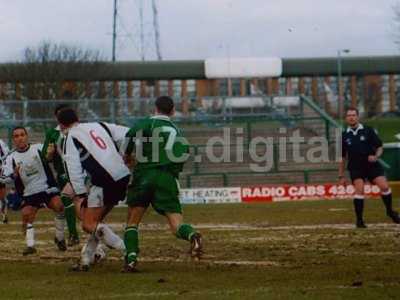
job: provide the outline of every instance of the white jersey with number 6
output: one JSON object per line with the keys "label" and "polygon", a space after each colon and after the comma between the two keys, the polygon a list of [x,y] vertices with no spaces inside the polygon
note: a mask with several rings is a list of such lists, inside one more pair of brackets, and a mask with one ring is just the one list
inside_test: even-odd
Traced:
{"label": "white jersey with number 6", "polygon": [[63,146],[65,167],[68,176],[74,190],[77,195],[86,193],[87,191],[85,184],[84,172],[85,170],[90,177],[93,185],[101,187],[106,187],[127,176],[129,176],[130,172],[118,151],[118,143],[125,135],[128,130],[126,127],[105,123],[80,123],[69,129]]}

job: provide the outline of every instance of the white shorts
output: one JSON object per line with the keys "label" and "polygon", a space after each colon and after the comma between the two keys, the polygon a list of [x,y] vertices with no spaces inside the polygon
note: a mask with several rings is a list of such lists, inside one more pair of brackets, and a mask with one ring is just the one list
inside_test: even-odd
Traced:
{"label": "white shorts", "polygon": [[93,185],[89,190],[88,200],[87,203],[87,207],[92,208],[107,206],[113,206],[118,205],[119,201],[123,201],[126,197],[127,187],[129,182],[130,176],[127,176],[115,182],[110,184],[104,188],[97,186]]}
{"label": "white shorts", "polygon": [[89,191],[88,200],[88,208],[94,208],[103,207],[104,205],[104,197],[103,188],[98,186],[92,186]]}

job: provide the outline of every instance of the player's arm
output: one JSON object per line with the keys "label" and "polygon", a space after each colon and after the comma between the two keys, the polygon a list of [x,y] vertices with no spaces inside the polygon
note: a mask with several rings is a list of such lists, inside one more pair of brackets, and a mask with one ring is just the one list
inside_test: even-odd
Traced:
{"label": "player's arm", "polygon": [[124,139],[121,144],[120,151],[120,152],[123,157],[125,164],[131,169],[134,167],[135,161],[133,154],[135,146],[133,141],[135,134],[134,132],[131,128],[126,134]]}
{"label": "player's arm", "polygon": [[42,151],[41,151],[43,156],[47,161],[51,161],[54,159],[55,151],[55,147],[53,139],[53,134],[51,130],[50,130],[46,132],[45,140],[43,144]]}
{"label": "player's arm", "polygon": [[339,172],[338,176],[339,182],[340,184],[344,184],[345,182],[345,170],[346,162],[346,158],[342,157],[340,162],[339,163]]}
{"label": "player's arm", "polygon": [[135,145],[135,141],[134,141],[136,134],[136,129],[134,128],[130,128],[132,129],[129,129],[125,136],[124,142],[123,143],[121,147],[121,153],[124,155],[132,155],[133,151],[134,153]]}
{"label": "player's arm", "polygon": [[346,145],[345,145],[343,137],[342,136],[341,159],[339,163],[339,168],[338,175],[339,183],[343,185],[346,183],[345,176],[346,165],[347,153]]}
{"label": "player's arm", "polygon": [[85,178],[80,158],[80,154],[74,142],[74,139],[71,135],[67,135],[64,146],[64,164],[67,175],[70,182],[74,191],[77,196],[86,196],[87,192],[85,182]]}
{"label": "player's arm", "polygon": [[2,167],[2,173],[0,179],[0,181],[6,184],[12,184],[17,176],[18,174],[18,167],[13,160],[12,156],[10,155],[9,154],[6,158],[4,163]]}
{"label": "player's arm", "polygon": [[5,161],[5,163],[2,169],[2,174],[1,179],[0,181],[8,185],[10,185],[14,184],[15,189],[17,193],[21,196],[23,195],[24,191],[24,185],[20,176],[20,165],[17,165],[15,161],[12,156],[13,155],[8,155]]}
{"label": "player's arm", "polygon": [[8,146],[4,141],[0,140],[1,146],[3,150],[3,156],[4,154],[3,158],[4,158],[9,154],[10,150]]}
{"label": "player's arm", "polygon": [[127,132],[128,134],[129,128],[127,127],[115,124],[107,123],[102,123],[109,129],[111,133],[111,135],[115,143],[121,148],[121,145],[124,143]]}
{"label": "player's arm", "polygon": [[378,160],[382,155],[383,153],[383,147],[378,147],[380,148],[377,148],[375,156],[377,157]]}
{"label": "player's arm", "polygon": [[375,162],[377,162],[383,153],[383,145],[382,141],[376,133],[374,129],[371,128],[370,133],[370,142],[372,146],[376,149],[375,151],[375,155],[371,155],[368,157],[368,161],[372,163]]}
{"label": "player's arm", "polygon": [[144,133],[145,126],[146,124],[142,122],[138,122],[138,123],[128,130],[122,143],[120,151],[124,158],[124,160],[128,167],[132,167],[135,163],[136,159],[135,160],[136,145],[140,143],[143,143]]}

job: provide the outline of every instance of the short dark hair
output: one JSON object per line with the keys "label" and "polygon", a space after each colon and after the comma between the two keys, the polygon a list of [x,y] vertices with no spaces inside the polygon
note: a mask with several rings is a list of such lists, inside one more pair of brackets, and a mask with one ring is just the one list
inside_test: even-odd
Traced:
{"label": "short dark hair", "polygon": [[350,111],[354,111],[358,114],[356,115],[359,115],[359,111],[358,108],[354,107],[348,107],[346,110],[346,116],[348,112]]}
{"label": "short dark hair", "polygon": [[77,114],[75,110],[71,108],[65,108],[58,112],[57,116],[56,116],[59,123],[65,126],[68,126],[74,123],[79,122],[79,119]]}
{"label": "short dark hair", "polygon": [[62,110],[68,108],[70,108],[70,105],[66,104],[60,104],[58,105],[57,105],[54,111],[54,115],[57,116],[58,113]]}
{"label": "short dark hair", "polygon": [[162,97],[158,97],[155,102],[155,105],[159,112],[166,115],[170,115],[174,108],[174,103],[171,97],[165,96],[160,96]]}
{"label": "short dark hair", "polygon": [[12,130],[12,136],[16,130],[22,130],[26,133],[24,134],[28,134],[28,133],[25,127],[23,126],[15,126]]}

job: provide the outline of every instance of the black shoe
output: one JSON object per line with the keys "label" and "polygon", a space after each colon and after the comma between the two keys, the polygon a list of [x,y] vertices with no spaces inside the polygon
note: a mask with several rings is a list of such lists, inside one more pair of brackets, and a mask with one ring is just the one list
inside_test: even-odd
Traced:
{"label": "black shoe", "polygon": [[200,259],[203,253],[202,248],[202,238],[201,234],[197,233],[196,233],[194,234],[193,234],[190,240],[191,244],[190,253],[190,255],[194,258]]}
{"label": "black shoe", "polygon": [[8,224],[8,219],[6,216],[3,220],[3,224]]}
{"label": "black shoe", "polygon": [[361,221],[357,221],[356,224],[356,228],[363,229],[367,228],[367,227],[362,219]]}
{"label": "black shoe", "polygon": [[72,247],[80,244],[80,240],[78,236],[70,236],[68,240],[68,247]]}
{"label": "black shoe", "polygon": [[133,261],[130,263],[125,262],[127,263],[125,263],[123,268],[122,273],[135,273],[139,272],[137,268],[137,261]]}
{"label": "black shoe", "polygon": [[63,251],[63,252],[67,250],[67,248],[65,240],[63,240],[59,241],[56,237],[54,240],[54,241],[59,251]]}
{"label": "black shoe", "polygon": [[400,218],[398,212],[392,210],[392,211],[387,213],[388,217],[390,217],[394,223],[399,224],[400,224]]}
{"label": "black shoe", "polygon": [[88,272],[89,270],[89,265],[84,265],[79,262],[77,263],[72,266],[71,266],[69,270],[72,272]]}
{"label": "black shoe", "polygon": [[37,250],[33,247],[28,247],[26,248],[25,248],[22,254],[24,255],[22,256],[25,256],[37,253]]}

